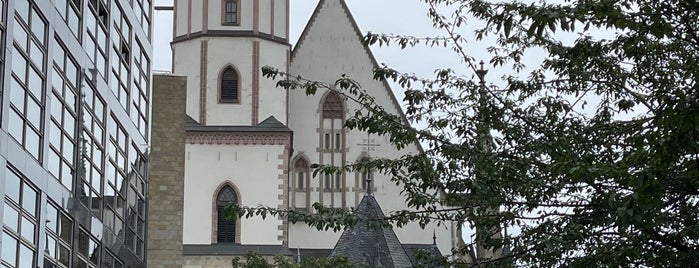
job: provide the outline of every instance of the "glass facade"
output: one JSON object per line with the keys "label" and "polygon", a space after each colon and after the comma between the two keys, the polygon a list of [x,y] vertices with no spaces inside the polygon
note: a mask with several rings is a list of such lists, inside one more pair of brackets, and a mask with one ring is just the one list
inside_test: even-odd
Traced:
{"label": "glass facade", "polygon": [[152,49],[151,44],[152,0],[0,0],[0,65],[0,127],[0,186],[2,230],[0,253],[0,267],[145,267],[148,177],[148,149],[149,139]]}

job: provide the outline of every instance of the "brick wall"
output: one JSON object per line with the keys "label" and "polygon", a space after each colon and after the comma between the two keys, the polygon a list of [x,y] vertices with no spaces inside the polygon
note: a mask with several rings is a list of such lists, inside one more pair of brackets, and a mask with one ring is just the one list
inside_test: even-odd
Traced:
{"label": "brick wall", "polygon": [[152,140],[150,168],[150,182],[148,214],[148,229],[147,264],[148,268],[171,267],[182,267],[184,262],[182,252],[183,201],[184,195],[185,137],[186,77],[166,75],[153,75],[152,114]]}

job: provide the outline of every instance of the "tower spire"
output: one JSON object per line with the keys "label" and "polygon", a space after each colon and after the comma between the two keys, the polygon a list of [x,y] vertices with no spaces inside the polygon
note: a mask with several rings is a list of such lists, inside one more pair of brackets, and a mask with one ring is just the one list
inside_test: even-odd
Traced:
{"label": "tower spire", "polygon": [[437,230],[433,229],[433,238],[432,236],[433,240],[433,245],[436,245],[436,238],[437,240],[436,235],[436,231]]}
{"label": "tower spire", "polygon": [[[371,183],[372,181],[372,177],[369,169],[367,168],[365,168],[365,172],[366,176],[365,181],[366,179],[366,195],[372,195],[372,187]],[[369,161],[368,159],[367,161]]]}

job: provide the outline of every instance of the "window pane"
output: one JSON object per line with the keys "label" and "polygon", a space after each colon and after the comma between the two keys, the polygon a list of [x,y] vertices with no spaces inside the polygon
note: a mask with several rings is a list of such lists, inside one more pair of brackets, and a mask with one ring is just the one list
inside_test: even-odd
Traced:
{"label": "window pane", "polygon": [[27,0],[16,0],[15,3],[16,12],[26,21],[24,22],[28,22],[29,12],[29,2],[28,4]]}
{"label": "window pane", "polygon": [[17,203],[19,203],[20,199],[20,192],[21,182],[19,177],[13,172],[8,169],[6,169],[5,184],[5,191],[6,197],[10,197],[9,198]]}
{"label": "window pane", "polygon": [[43,52],[39,47],[41,46],[34,41],[32,41],[31,44],[30,53],[30,57],[33,62],[38,68],[42,68],[43,64],[44,53]]}
{"label": "window pane", "polygon": [[45,253],[48,253],[49,256],[56,257],[56,242],[53,238],[53,237],[47,235],[46,238],[46,244]]}
{"label": "window pane", "polygon": [[33,216],[36,216],[36,204],[37,192],[33,189],[25,184],[23,185],[22,202],[22,207],[27,211]]}
{"label": "window pane", "polygon": [[50,150],[49,152],[48,163],[48,168],[52,175],[53,175],[58,179],[60,180],[60,165],[61,161],[58,155],[54,150]]}
{"label": "window pane", "polygon": [[57,232],[57,227],[58,211],[53,205],[49,204],[46,207],[47,212],[46,215],[46,228],[55,232]]}
{"label": "window pane", "polygon": [[338,133],[336,133],[335,136],[335,149],[340,149],[341,147],[341,135]]}
{"label": "window pane", "polygon": [[62,214],[59,214],[58,225],[58,234],[61,240],[68,243],[68,244],[72,244],[72,223],[70,219],[66,216]]}
{"label": "window pane", "polygon": [[17,231],[18,229],[19,216],[18,211],[15,210],[12,206],[6,205],[4,209],[3,217],[3,223],[13,231]]}
{"label": "window pane", "polygon": [[51,84],[54,89],[60,94],[62,92],[63,84],[63,79],[59,74],[59,70],[53,69],[53,74],[51,78]]}
{"label": "window pane", "polygon": [[34,99],[30,98],[27,102],[27,120],[33,125],[38,128],[41,126],[41,108],[39,104],[34,101]]}
{"label": "window pane", "polygon": [[20,243],[20,247],[19,262],[17,267],[33,267],[34,255],[34,251],[28,247]]}
{"label": "window pane", "polygon": [[24,50],[27,46],[27,41],[28,35],[24,28],[20,26],[19,22],[16,19],[15,22],[14,32],[13,30],[15,40]]}
{"label": "window pane", "polygon": [[10,100],[13,105],[20,111],[24,111],[24,103],[25,91],[15,79],[11,79],[10,96]]}
{"label": "window pane", "polygon": [[62,172],[61,177],[61,182],[67,189],[72,190],[73,181],[72,170],[66,163],[67,162],[63,162]]}
{"label": "window pane", "polygon": [[35,242],[34,238],[35,232],[35,224],[25,217],[22,217],[21,230],[21,235],[27,240],[32,242],[33,243]]}
{"label": "window pane", "polygon": [[3,232],[2,247],[2,260],[11,264],[15,265],[16,263],[17,244],[17,240],[6,233]]}
{"label": "window pane", "polygon": [[[61,146],[61,135],[62,137],[61,131],[59,127],[55,122],[51,122],[50,127],[49,138],[50,142],[57,150],[61,150],[60,144]],[[60,121],[60,116],[59,119]]]}
{"label": "window pane", "polygon": [[29,81],[27,86],[30,91],[34,96],[36,98],[40,100],[42,96],[43,80],[37,71],[33,68],[29,68]]}
{"label": "window pane", "polygon": [[70,263],[70,259],[71,255],[70,254],[70,250],[66,247],[61,244],[59,244],[59,250],[57,258],[61,264],[65,265],[69,267]]}
{"label": "window pane", "polygon": [[45,25],[43,21],[41,19],[36,11],[35,10],[32,14],[31,30],[34,35],[38,38],[40,43],[42,44],[44,43],[45,29]]}
{"label": "window pane", "polygon": [[341,189],[341,174],[337,173],[335,175],[335,185],[334,185],[336,189]]}
{"label": "window pane", "polygon": [[24,122],[22,118],[13,110],[15,109],[9,109],[10,113],[9,112],[8,125],[8,130],[9,134],[15,138],[21,145],[23,141],[23,128]]}
{"label": "window pane", "polygon": [[26,142],[25,146],[26,150],[34,156],[34,158],[39,159],[40,145],[40,138],[38,133],[36,133],[33,129],[27,128],[26,135]]}
{"label": "window pane", "polygon": [[19,79],[20,77],[20,81],[24,80],[26,76],[26,68],[27,62],[17,49],[18,48],[15,48],[12,62],[12,70]]}
{"label": "window pane", "polygon": [[86,256],[89,256],[89,246],[90,240],[87,234],[81,230],[79,233],[78,239],[77,244],[78,242],[78,248],[77,246],[78,253],[80,253]]}
{"label": "window pane", "polygon": [[304,172],[300,172],[298,173],[297,182],[297,188],[300,189],[304,189],[305,176]]}

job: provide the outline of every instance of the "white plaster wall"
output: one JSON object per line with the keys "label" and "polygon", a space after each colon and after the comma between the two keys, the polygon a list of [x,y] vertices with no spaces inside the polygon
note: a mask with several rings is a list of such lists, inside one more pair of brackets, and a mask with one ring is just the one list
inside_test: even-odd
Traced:
{"label": "white plaster wall", "polygon": [[[376,102],[391,112],[398,114],[400,111],[391,98],[392,92],[381,82],[373,80],[372,70],[375,66],[341,7],[339,1],[326,1],[304,40],[300,40],[300,45],[291,63],[291,73],[309,79],[333,84],[342,74],[347,74],[376,98]],[[318,135],[320,100],[324,93],[321,89],[315,96],[307,96],[299,89],[290,93],[290,128],[295,131],[294,140],[295,154],[303,152],[312,163],[318,163],[320,154],[316,151],[320,140]],[[437,241],[443,254],[449,254],[451,247],[451,229],[431,226],[424,230],[415,223],[400,229],[394,229],[403,243],[411,243],[432,244],[433,229],[437,234]],[[388,176],[374,172],[374,185],[377,189],[375,195],[384,212],[406,209],[405,198],[400,195],[401,187],[390,181]],[[315,231],[299,226],[292,226],[290,233],[290,247],[333,248],[339,234]],[[389,142],[387,138],[372,135],[370,139],[381,146],[368,153],[373,157],[397,158],[407,154],[419,152],[415,144],[401,150],[396,150]],[[368,138],[365,133],[354,130],[346,133],[347,161],[355,161],[362,155],[363,147],[358,145]],[[354,199],[355,192],[348,192],[347,206],[353,206],[360,201]],[[348,117],[359,107],[355,103],[348,102]],[[348,186],[354,187],[354,172],[347,175]],[[318,192],[312,192],[312,203],[317,201]],[[318,177],[311,184],[316,185]],[[301,236],[298,232],[305,232]]]}
{"label": "white plaster wall", "polygon": [[[286,124],[287,104],[287,94],[285,89],[276,87],[277,81],[270,79],[264,77],[260,68],[259,85],[259,121],[264,121],[268,116],[273,116],[279,121]],[[269,66],[285,71],[287,66],[287,55],[290,50],[290,46],[264,40],[260,40],[260,67]]]}
{"label": "white plaster wall", "polygon": [[271,7],[271,2],[267,0],[259,0],[259,32],[266,33],[271,33],[271,18],[272,14]]}
{"label": "white plaster wall", "polygon": [[177,14],[175,24],[176,29],[175,36],[181,36],[187,34],[188,12],[188,0],[176,0],[174,4],[175,4],[176,12]]}
{"label": "white plaster wall", "polygon": [[[190,0],[192,1],[191,20],[191,32],[193,33],[202,31],[203,27],[203,19],[204,1],[200,0]],[[184,16],[185,15],[182,19],[187,20],[187,15],[185,12]]]}
{"label": "white plaster wall", "polygon": [[190,40],[173,44],[173,73],[179,75],[186,76],[187,80],[186,113],[196,120],[199,120],[200,80],[200,69],[199,67],[201,63],[200,58],[201,41],[197,39],[195,40]]}
{"label": "white plaster wall", "polygon": [[[236,38],[210,37],[209,39],[207,82],[207,125],[251,125],[252,103],[252,65],[253,39],[249,38]],[[230,64],[234,65],[239,72],[240,90],[240,103],[218,103],[218,86],[219,76],[224,67]]]}
{"label": "white plaster wall", "polygon": [[275,13],[274,28],[274,35],[288,40],[287,31],[286,31],[288,24],[289,19],[287,13],[288,0],[270,0],[274,2]]}
{"label": "white plaster wall", "polygon": [[[282,203],[278,198],[282,191],[278,189],[280,172],[278,168],[284,162],[277,156],[284,151],[284,145],[247,146],[187,144],[186,148],[184,212],[183,244],[210,244],[212,233],[212,209],[215,191],[221,184],[228,180],[235,184],[240,193],[241,204],[245,206],[267,206],[276,207]],[[281,244],[277,237],[282,234],[277,228],[282,222],[271,216],[264,220],[260,217],[254,217],[241,220],[241,244]]]}

